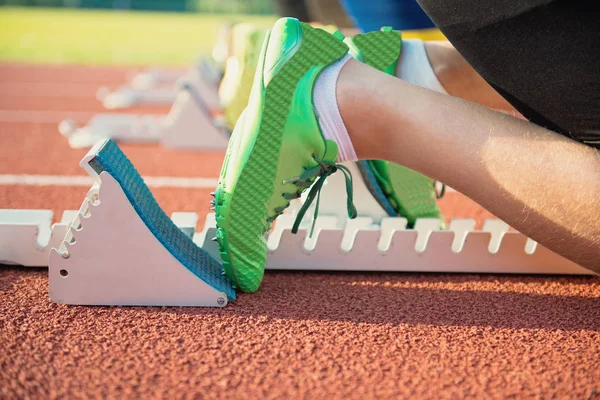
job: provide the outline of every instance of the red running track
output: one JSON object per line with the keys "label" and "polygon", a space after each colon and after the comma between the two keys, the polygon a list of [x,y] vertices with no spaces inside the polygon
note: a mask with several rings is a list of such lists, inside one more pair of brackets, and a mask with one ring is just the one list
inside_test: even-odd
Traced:
{"label": "red running track", "polygon": [[[160,398],[221,398],[228,396],[255,398],[579,398],[600,398],[600,283],[594,278],[429,274],[267,273],[262,289],[254,295],[244,295],[224,309],[174,308],[73,307],[53,304],[48,299],[46,270],[0,266],[0,398]],[[128,69],[0,65],[0,175],[19,174],[81,176],[78,162],[86,151],[70,149],[54,123],[40,123],[36,113],[51,111],[55,117],[75,115],[83,122],[102,109],[94,97],[97,85],[118,86],[126,81]],[[124,151],[144,176],[202,177],[217,178],[223,156],[219,153],[178,152],[151,145],[122,145]],[[0,208],[49,208],[59,214],[65,209],[78,209],[88,188],[73,186],[0,185]],[[208,211],[209,189],[159,188],[152,191],[166,211],[194,211],[203,216]],[[449,193],[440,204],[448,217],[471,217],[481,221],[491,215],[458,193]],[[9,122],[1,116],[18,115],[22,122]],[[167,112],[163,109],[147,109],[134,112]]]}

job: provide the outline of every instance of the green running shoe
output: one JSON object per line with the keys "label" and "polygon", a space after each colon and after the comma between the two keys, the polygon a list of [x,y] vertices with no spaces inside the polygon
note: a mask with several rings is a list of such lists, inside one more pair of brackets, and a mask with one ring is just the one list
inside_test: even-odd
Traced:
{"label": "green running shoe", "polygon": [[340,170],[346,175],[349,217],[357,216],[352,201],[351,177],[345,167],[336,164],[338,149],[336,143],[323,137],[314,109],[312,92],[316,81],[322,70],[347,54],[348,48],[340,33],[331,34],[291,18],[282,18],[276,22],[264,41],[248,105],[236,125],[229,144],[215,196],[217,238],[225,272],[238,291],[255,292],[262,281],[267,255],[265,235],[270,229],[272,221],[287,207],[291,201],[312,185],[309,195],[299,214],[295,229],[312,201],[316,200],[326,177]]}
{"label": "green running shoe", "polygon": [[[397,164],[386,161],[371,160],[369,161],[359,161],[357,164],[365,182],[371,193],[389,215],[394,216],[398,215],[406,218],[408,222],[408,227],[412,228],[418,218],[438,218],[444,222],[444,218],[437,204],[438,195],[435,185],[435,181],[417,172]],[[402,45],[401,31],[395,31],[390,27],[384,27],[379,31],[360,34],[346,40],[352,56],[359,61],[391,75],[395,75]]]}

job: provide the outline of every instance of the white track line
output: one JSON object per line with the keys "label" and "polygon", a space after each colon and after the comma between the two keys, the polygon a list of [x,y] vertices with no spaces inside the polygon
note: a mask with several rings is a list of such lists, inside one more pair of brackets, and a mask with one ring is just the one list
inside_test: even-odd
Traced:
{"label": "white track line", "polygon": [[58,123],[67,118],[72,119],[78,122],[88,121],[95,114],[92,112],[71,112],[57,111],[35,110],[0,110],[0,122],[7,123]]}
{"label": "white track line", "polygon": [[[24,174],[18,175],[8,174],[0,175],[0,185],[15,185],[38,186],[84,186],[88,187],[92,185],[93,181],[89,176],[73,176],[51,175],[32,175]],[[189,188],[196,189],[214,189],[218,183],[218,179],[214,178],[193,178],[171,177],[144,177],[144,181],[148,186],[153,187]]]}
{"label": "white track line", "polygon": [[[93,181],[89,176],[36,175],[21,174],[21,175],[8,174],[0,175],[0,186],[5,185],[45,186],[83,186],[88,187],[92,185]],[[193,178],[171,177],[143,177],[145,183],[150,187],[154,187],[158,188],[163,187],[201,189],[214,189],[218,183],[218,179],[214,178]],[[445,192],[450,193],[456,191],[448,186]]]}

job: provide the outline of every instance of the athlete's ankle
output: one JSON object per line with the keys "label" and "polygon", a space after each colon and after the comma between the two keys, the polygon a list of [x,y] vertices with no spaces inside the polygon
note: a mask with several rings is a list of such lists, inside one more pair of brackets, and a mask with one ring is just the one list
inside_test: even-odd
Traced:
{"label": "athlete's ankle", "polygon": [[337,84],[340,72],[349,61],[352,61],[350,54],[344,57],[324,69],[316,81],[313,93],[315,112],[318,119],[321,130],[325,139],[335,142],[338,147],[337,162],[354,161],[358,159],[340,112],[337,100]]}
{"label": "athlete's ankle", "polygon": [[343,120],[358,159],[375,159],[376,151],[382,132],[377,130],[378,119],[375,111],[378,100],[373,91],[374,83],[373,79],[377,80],[378,76],[386,75],[356,60],[349,60],[341,71],[338,80],[336,91],[337,103]]}

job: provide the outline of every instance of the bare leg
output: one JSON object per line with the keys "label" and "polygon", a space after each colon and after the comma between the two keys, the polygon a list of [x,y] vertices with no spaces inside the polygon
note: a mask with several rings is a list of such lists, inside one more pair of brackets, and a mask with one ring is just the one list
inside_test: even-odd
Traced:
{"label": "bare leg", "polygon": [[508,102],[500,95],[470,66],[453,46],[449,41],[432,41],[425,43],[426,52],[435,74],[444,88],[450,95],[480,104],[497,110],[501,110],[513,113],[517,113],[510,103]]}
{"label": "bare leg", "polygon": [[600,272],[600,152],[533,124],[454,97],[440,94],[414,86],[352,60],[343,67],[338,80],[337,95],[339,108],[358,155],[362,159],[383,159],[401,164],[447,184],[468,196],[521,232],[556,252],[596,272]]}

